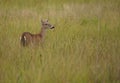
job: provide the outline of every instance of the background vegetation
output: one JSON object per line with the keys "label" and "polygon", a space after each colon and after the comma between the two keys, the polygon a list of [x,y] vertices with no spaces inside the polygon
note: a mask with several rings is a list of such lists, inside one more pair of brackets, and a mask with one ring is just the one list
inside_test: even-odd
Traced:
{"label": "background vegetation", "polygon": [[[120,0],[0,0],[0,83],[120,83]],[[44,49],[39,46],[35,47],[29,47],[23,48],[25,47],[20,46],[20,42],[19,38],[23,32],[28,31],[32,33],[39,33],[41,24],[40,23],[40,19],[45,19],[48,18],[51,23],[55,25],[55,30],[48,30],[46,36],[44,44]]]}

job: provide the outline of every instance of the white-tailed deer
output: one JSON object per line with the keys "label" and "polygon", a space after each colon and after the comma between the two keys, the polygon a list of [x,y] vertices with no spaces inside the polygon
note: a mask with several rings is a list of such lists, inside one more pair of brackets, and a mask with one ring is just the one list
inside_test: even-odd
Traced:
{"label": "white-tailed deer", "polygon": [[43,21],[42,19],[41,21],[42,25],[40,33],[36,34],[33,34],[29,32],[25,32],[21,35],[20,39],[21,43],[21,45],[26,46],[30,45],[31,44],[35,44],[43,42],[44,40],[46,29],[52,29],[55,27],[49,23],[48,20]]}

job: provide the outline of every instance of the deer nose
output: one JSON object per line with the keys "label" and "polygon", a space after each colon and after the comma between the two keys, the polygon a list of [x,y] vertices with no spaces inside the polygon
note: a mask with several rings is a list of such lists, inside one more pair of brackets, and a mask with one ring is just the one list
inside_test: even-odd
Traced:
{"label": "deer nose", "polygon": [[52,26],[51,29],[55,28],[56,27]]}

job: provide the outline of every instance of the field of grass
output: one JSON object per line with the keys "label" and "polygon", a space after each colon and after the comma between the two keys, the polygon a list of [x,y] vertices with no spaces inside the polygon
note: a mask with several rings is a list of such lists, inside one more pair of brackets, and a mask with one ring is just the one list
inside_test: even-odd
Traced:
{"label": "field of grass", "polygon": [[[1,0],[0,3],[0,83],[120,83],[120,0],[72,0],[15,0]],[[47,30],[43,49],[39,46],[33,46],[24,48],[20,44],[20,37],[23,32],[27,31],[33,33],[39,33],[41,27],[40,19],[49,19],[50,23],[55,25],[56,28],[53,30]]]}

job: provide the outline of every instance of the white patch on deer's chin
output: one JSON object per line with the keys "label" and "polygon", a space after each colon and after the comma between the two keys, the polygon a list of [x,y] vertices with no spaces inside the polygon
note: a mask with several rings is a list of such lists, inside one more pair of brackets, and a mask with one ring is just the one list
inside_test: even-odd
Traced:
{"label": "white patch on deer's chin", "polygon": [[24,36],[25,41],[26,41],[26,37]]}

